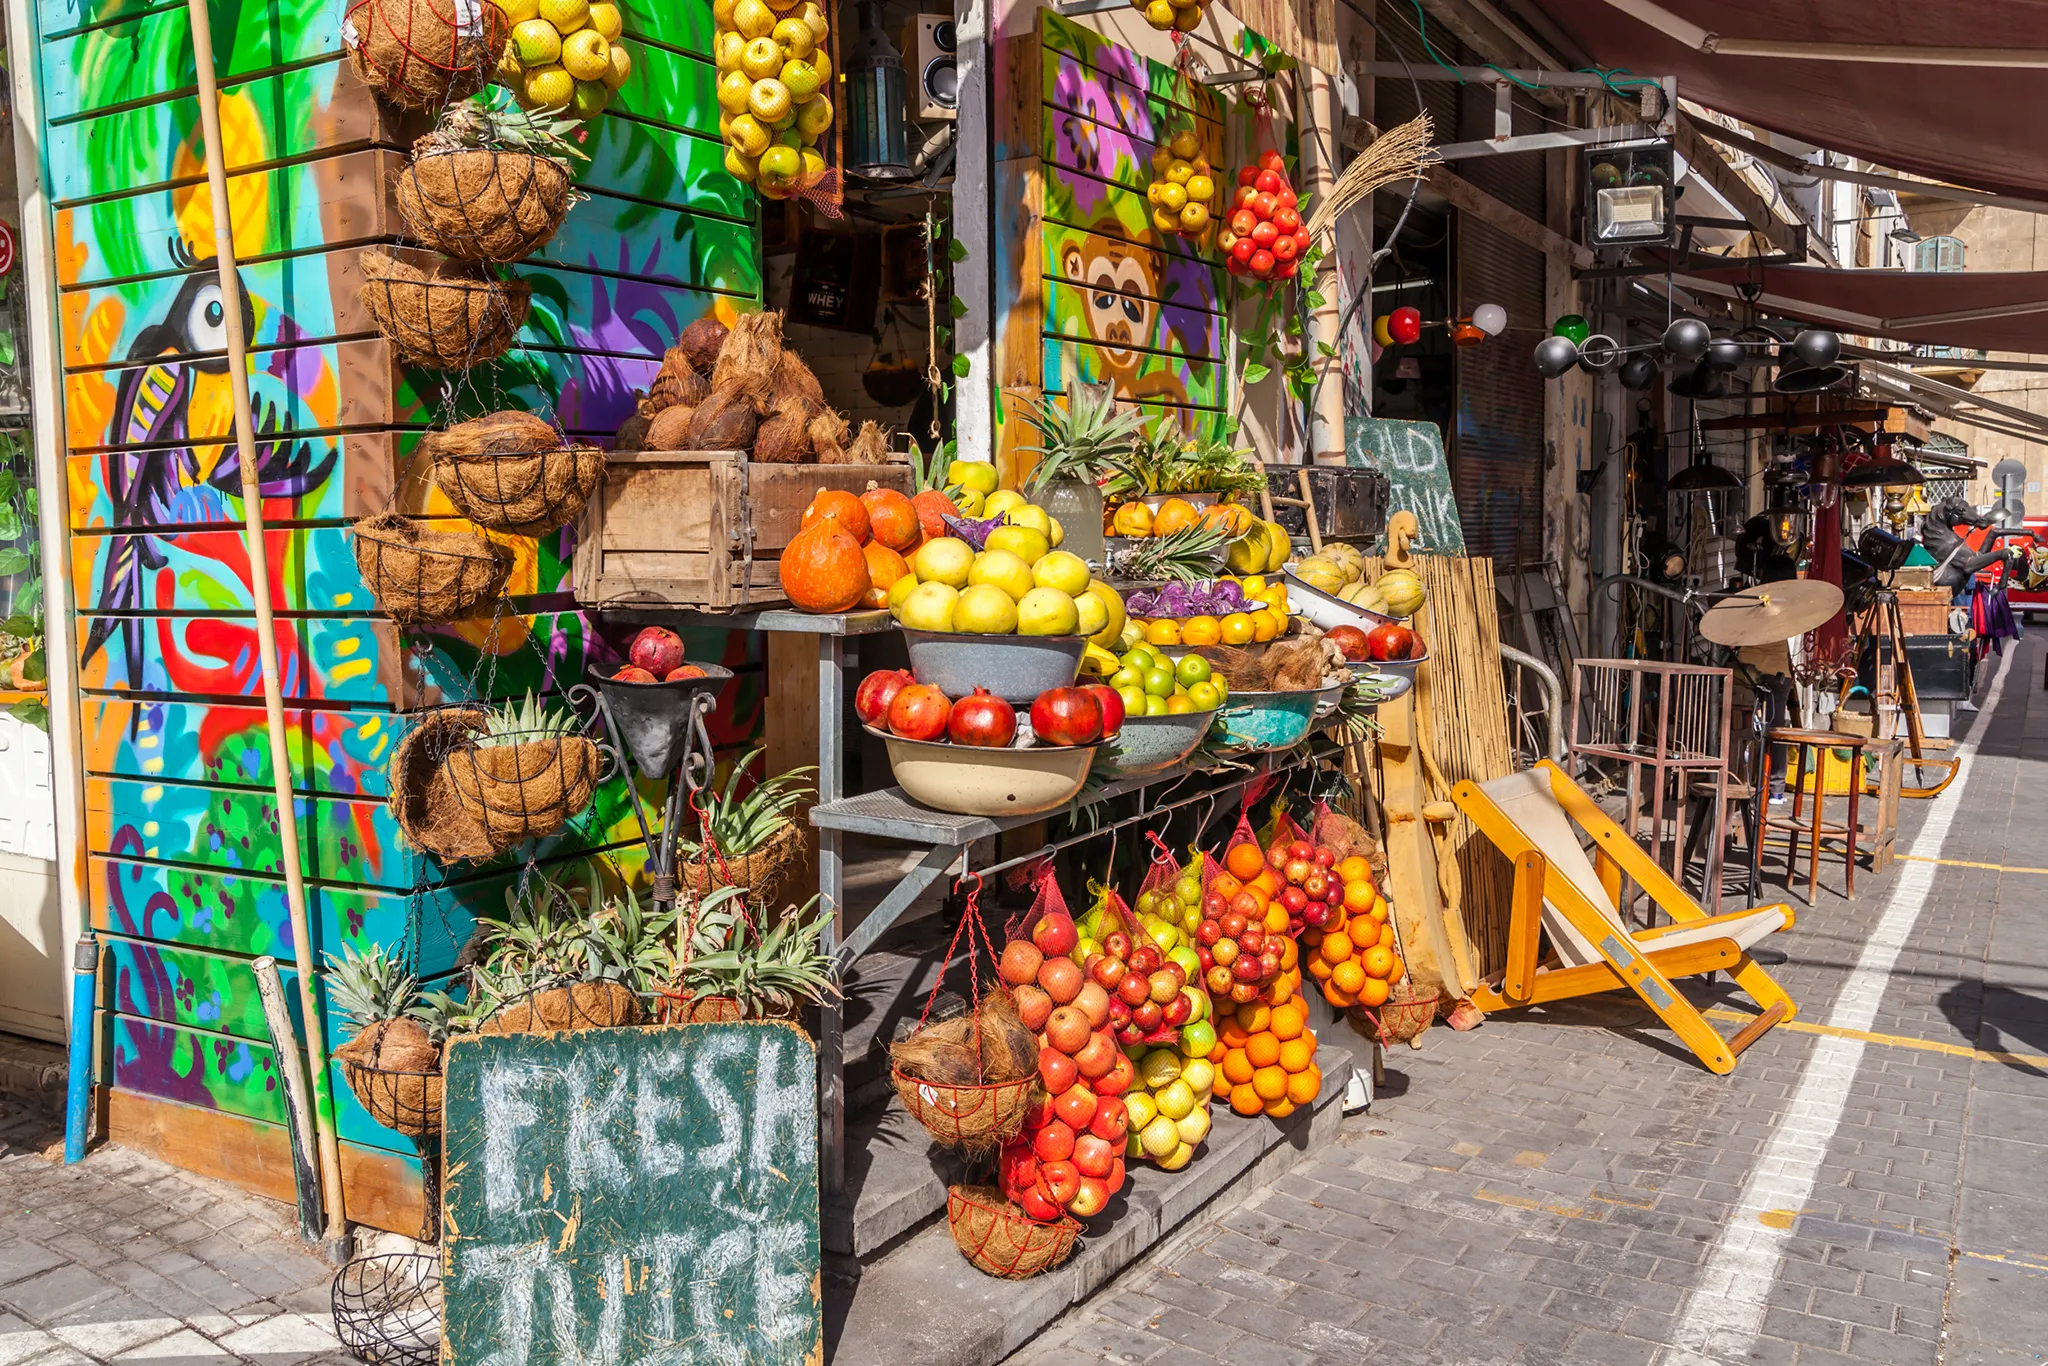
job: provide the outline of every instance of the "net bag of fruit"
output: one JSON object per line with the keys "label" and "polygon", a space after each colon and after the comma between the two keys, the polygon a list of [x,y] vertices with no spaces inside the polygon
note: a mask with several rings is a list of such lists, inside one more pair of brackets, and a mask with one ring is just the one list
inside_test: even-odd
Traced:
{"label": "net bag of fruit", "polygon": [[713,53],[717,74],[716,92],[727,171],[770,200],[805,199],[828,217],[838,218],[843,200],[841,114],[835,103],[836,81],[839,51],[838,36],[830,17],[835,7],[817,0],[737,0],[737,4],[717,6]]}
{"label": "net bag of fruit", "polygon": [[1221,987],[1221,974],[1209,978],[1211,996],[1241,1004],[1255,1000],[1282,972],[1282,943],[1287,922],[1286,910],[1273,899],[1277,874],[1269,875],[1264,855],[1246,817],[1242,817],[1220,860],[1205,853],[1201,855],[1204,888],[1202,920],[1196,934],[1217,966],[1229,971],[1230,983]]}
{"label": "net bag of fruit", "polygon": [[1311,827],[1310,839],[1313,843],[1331,848],[1339,861],[1353,856],[1365,858],[1370,865],[1375,883],[1382,886],[1386,883],[1388,866],[1380,843],[1355,820],[1333,809],[1326,800],[1317,804]]}
{"label": "net bag of fruit", "polygon": [[[892,1081],[904,1106],[940,1144],[974,1152],[991,1151],[1020,1132],[1031,1106],[1037,1079],[1038,1043],[1022,1018],[1014,992],[1001,980],[984,982],[984,964],[1006,974],[1011,955],[998,964],[978,904],[980,880],[976,875],[967,890],[966,903],[941,970],[922,1011],[918,1029],[907,1039],[890,1047]],[[972,987],[969,1013],[933,1023],[929,1017],[954,958],[965,958]]]}

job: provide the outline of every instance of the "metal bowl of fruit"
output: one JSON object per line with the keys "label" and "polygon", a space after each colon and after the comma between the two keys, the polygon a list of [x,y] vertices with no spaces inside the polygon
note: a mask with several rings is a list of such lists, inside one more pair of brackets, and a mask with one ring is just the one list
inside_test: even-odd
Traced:
{"label": "metal bowl of fruit", "polygon": [[1326,629],[1325,638],[1340,648],[1353,672],[1380,671],[1412,679],[1418,666],[1429,659],[1427,646],[1418,633],[1402,621],[1386,620],[1370,628],[1346,623]]}
{"label": "metal bowl of fruit", "polygon": [[903,628],[911,669],[919,681],[939,687],[950,698],[964,697],[980,686],[1013,703],[1029,703],[1046,690],[1073,685],[1088,638],[1083,636],[985,635],[926,631]]}
{"label": "metal bowl of fruit", "polygon": [[1299,742],[1314,723],[1323,689],[1292,691],[1232,691],[1220,710],[1217,722],[1224,746],[1237,751],[1266,751],[1287,748]]}
{"label": "metal bowl of fruit", "polygon": [[871,725],[863,728],[885,744],[897,783],[910,798],[935,810],[955,814],[998,818],[1042,814],[1064,807],[1080,793],[1102,744],[998,748],[906,739]]}
{"label": "metal bowl of fruit", "polygon": [[1297,575],[1294,565],[1290,564],[1283,569],[1291,606],[1318,628],[1326,631],[1340,625],[1353,625],[1368,631],[1381,624],[1395,622],[1397,618],[1347,602],[1337,595],[1317,587]]}
{"label": "metal bowl of fruit", "polygon": [[1395,700],[1407,694],[1414,685],[1413,670],[1400,671],[1390,670],[1382,672],[1383,664],[1366,660],[1349,662],[1347,666],[1355,679],[1370,679],[1376,681],[1379,693],[1377,702],[1386,702]]}
{"label": "metal bowl of fruit", "polygon": [[1220,708],[1199,711],[1173,712],[1151,715],[1126,715],[1118,733],[1105,743],[1095,765],[1098,776],[1120,778],[1147,776],[1171,769],[1187,759],[1208,732]]}

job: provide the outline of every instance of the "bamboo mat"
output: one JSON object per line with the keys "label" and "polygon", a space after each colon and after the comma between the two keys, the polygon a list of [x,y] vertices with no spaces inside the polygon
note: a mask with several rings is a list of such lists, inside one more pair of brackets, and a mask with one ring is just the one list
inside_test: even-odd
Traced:
{"label": "bamboo mat", "polygon": [[[1487,781],[1513,772],[1492,560],[1418,554],[1412,558],[1429,598],[1412,623],[1430,650],[1430,660],[1418,669],[1415,690],[1419,731],[1446,783]],[[1504,969],[1510,909],[1512,866],[1461,811],[1448,826],[1462,885],[1459,909],[1481,977]],[[1451,800],[1450,790],[1432,781],[1431,800]],[[1382,572],[1380,559],[1365,558],[1367,580]]]}

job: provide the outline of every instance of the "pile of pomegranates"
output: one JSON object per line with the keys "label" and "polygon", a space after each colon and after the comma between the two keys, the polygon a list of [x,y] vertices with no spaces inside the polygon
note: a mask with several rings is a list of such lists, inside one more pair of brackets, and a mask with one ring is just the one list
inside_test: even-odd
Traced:
{"label": "pile of pomegranates", "polygon": [[[954,701],[935,685],[920,683],[909,670],[893,669],[871,672],[858,686],[853,703],[863,724],[905,739],[1002,749],[1017,745],[1023,728],[1014,705],[979,686],[968,696]],[[1124,716],[1123,703],[1114,690],[1100,684],[1050,689],[1033,701],[1028,713],[1029,741],[1039,745],[1062,747],[1089,745],[1116,735]]]}
{"label": "pile of pomegranates", "polygon": [[649,626],[640,631],[630,646],[629,662],[611,674],[610,681],[640,684],[683,681],[708,676],[702,667],[684,662],[684,645],[676,632],[664,628]]}

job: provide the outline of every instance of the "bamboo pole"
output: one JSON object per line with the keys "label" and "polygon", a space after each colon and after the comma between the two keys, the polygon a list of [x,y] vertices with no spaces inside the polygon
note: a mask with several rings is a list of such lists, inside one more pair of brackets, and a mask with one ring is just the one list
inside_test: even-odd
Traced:
{"label": "bamboo pole", "polygon": [[198,96],[234,409],[234,420],[268,736],[294,952],[311,1074],[321,1182],[330,1243],[342,1236],[344,1211],[338,1147],[297,827],[275,639],[259,472],[256,461],[247,349],[219,115],[219,97],[207,0],[187,0],[198,83]]}

